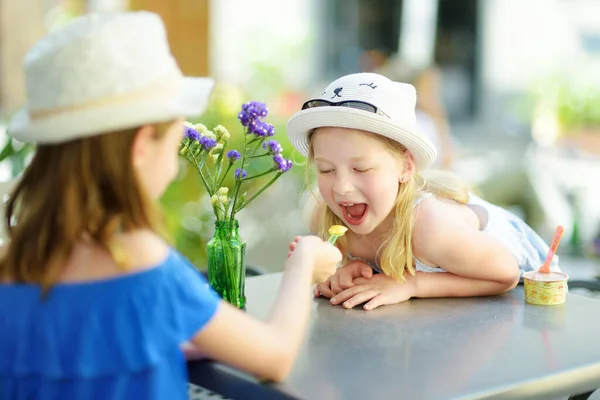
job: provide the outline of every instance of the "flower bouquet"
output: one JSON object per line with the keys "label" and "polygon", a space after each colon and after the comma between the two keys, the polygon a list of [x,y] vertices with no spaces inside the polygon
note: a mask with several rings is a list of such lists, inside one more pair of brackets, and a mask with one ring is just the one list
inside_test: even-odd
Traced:
{"label": "flower bouquet", "polygon": [[[271,138],[275,135],[275,129],[273,125],[264,121],[268,111],[266,105],[260,102],[253,101],[243,105],[238,118],[244,129],[244,141],[242,150],[228,149],[230,134],[225,127],[218,125],[211,132],[205,125],[185,123],[185,134],[178,153],[194,166],[210,198],[216,219],[214,235],[208,243],[208,276],[211,287],[225,300],[239,308],[245,308],[245,280],[246,268],[245,253],[246,245],[238,231],[239,225],[236,217],[237,213],[246,207],[277,180],[283,174],[291,169],[293,163],[282,155],[283,149],[279,142]],[[247,189],[248,183],[259,178],[265,179],[270,176],[269,180],[251,193]],[[233,174],[233,184],[231,188],[224,183]],[[273,160],[265,168],[264,164],[265,158]]]}

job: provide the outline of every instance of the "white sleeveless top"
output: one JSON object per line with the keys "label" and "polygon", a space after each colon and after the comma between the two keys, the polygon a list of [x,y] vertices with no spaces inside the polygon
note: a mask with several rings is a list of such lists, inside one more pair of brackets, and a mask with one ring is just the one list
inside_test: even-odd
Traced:
{"label": "white sleeveless top", "polygon": [[[515,215],[504,209],[488,202],[475,195],[470,194],[468,204],[480,206],[487,212],[487,222],[481,231],[493,236],[507,246],[517,261],[521,274],[537,269],[544,263],[549,247],[539,235],[535,232],[523,221]],[[420,272],[433,273],[446,272],[443,268],[426,264],[415,257],[415,270]],[[424,192],[416,198],[413,207],[417,207],[423,200],[433,197],[432,193]],[[348,255],[348,258],[361,260],[369,264],[375,272],[383,273],[380,267],[362,258]],[[558,262],[558,256],[555,256],[551,266],[552,270],[559,271]]]}

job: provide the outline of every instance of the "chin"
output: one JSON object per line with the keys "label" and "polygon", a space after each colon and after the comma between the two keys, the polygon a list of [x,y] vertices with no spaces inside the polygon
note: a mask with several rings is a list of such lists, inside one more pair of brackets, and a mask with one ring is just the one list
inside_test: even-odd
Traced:
{"label": "chin", "polygon": [[371,222],[370,224],[369,221],[365,221],[359,225],[353,225],[349,224],[342,218],[344,222],[345,226],[346,226],[354,233],[358,235],[368,235],[372,233],[376,228],[378,226],[374,226]]}

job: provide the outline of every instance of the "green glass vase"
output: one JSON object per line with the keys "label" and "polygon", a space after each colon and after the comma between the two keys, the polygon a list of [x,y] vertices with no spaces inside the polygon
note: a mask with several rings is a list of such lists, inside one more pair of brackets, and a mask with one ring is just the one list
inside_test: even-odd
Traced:
{"label": "green glass vase", "polygon": [[246,243],[239,235],[238,229],[239,225],[238,221],[215,221],[215,231],[213,236],[207,245],[208,257],[208,276],[210,285],[224,300],[238,308],[244,309],[246,304],[245,289],[246,265]]}

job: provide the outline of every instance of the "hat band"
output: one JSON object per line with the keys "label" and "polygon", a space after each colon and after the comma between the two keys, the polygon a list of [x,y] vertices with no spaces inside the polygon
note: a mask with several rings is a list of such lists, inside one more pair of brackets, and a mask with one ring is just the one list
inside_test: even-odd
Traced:
{"label": "hat band", "polygon": [[332,102],[327,100],[321,99],[314,99],[308,101],[303,104],[301,110],[320,107],[326,107],[333,106],[346,107],[356,109],[383,116],[390,118],[387,114],[377,107],[367,102],[355,100],[346,100],[339,102]]}
{"label": "hat band", "polygon": [[173,97],[176,91],[179,87],[183,76],[178,69],[161,78],[157,81],[146,87],[132,91],[117,95],[109,96],[74,105],[53,108],[49,109],[29,110],[29,116],[32,121],[50,117],[61,114],[81,110],[100,107],[108,105],[114,105],[125,104],[129,102],[154,96],[159,96],[162,98],[169,95],[165,93],[172,92]]}

